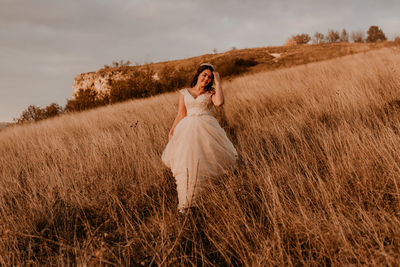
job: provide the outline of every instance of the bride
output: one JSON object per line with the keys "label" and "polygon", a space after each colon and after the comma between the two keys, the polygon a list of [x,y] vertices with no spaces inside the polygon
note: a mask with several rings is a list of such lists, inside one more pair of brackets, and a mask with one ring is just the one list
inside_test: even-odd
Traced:
{"label": "bride", "polygon": [[[230,140],[227,138],[226,134],[217,121],[211,114],[211,110],[213,106],[219,107],[224,104],[224,98],[221,85],[221,80],[218,72],[214,72],[214,67],[209,63],[205,63],[200,65],[191,83],[191,87],[180,90],[178,113],[169,132],[169,141],[164,150],[161,157],[164,164],[171,169],[176,181],[178,196],[178,210],[183,214],[188,207],[196,206],[196,202],[208,177],[215,177],[224,173],[227,168],[235,164],[237,159],[237,152]],[[212,86],[215,80],[215,90]]]}

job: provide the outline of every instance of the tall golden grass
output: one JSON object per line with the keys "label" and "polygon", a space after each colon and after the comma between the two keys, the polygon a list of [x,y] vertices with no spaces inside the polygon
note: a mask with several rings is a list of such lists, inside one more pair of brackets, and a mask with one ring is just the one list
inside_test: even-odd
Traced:
{"label": "tall golden grass", "polygon": [[215,113],[240,154],[239,166],[227,175],[210,180],[202,206],[185,217],[179,217],[176,210],[177,198],[172,175],[161,162],[160,156],[167,142],[168,132],[177,111],[178,93],[170,93],[43,121],[38,123],[7,128],[0,133],[0,262],[5,265],[47,264],[52,265],[221,265],[225,264],[257,266],[272,265],[390,265],[400,262],[400,134],[400,50],[386,48],[380,50],[292,68],[244,76],[223,84],[227,103]]}

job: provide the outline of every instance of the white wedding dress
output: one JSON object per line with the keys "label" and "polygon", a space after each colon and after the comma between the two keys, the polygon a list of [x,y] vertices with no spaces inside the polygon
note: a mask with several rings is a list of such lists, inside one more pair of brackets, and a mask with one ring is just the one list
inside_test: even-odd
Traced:
{"label": "white wedding dress", "polygon": [[196,200],[202,190],[202,186],[206,181],[207,177],[221,175],[229,167],[235,165],[237,158],[237,152],[233,145],[217,121],[211,114],[211,110],[213,106],[211,99],[211,92],[204,93],[195,98],[191,95],[187,89],[182,89],[178,91],[184,95],[184,101],[188,115],[182,119],[175,127],[173,136],[169,141],[164,150],[161,158],[164,164],[171,169],[176,181],[178,197],[178,208],[180,211],[191,206],[196,206]]}

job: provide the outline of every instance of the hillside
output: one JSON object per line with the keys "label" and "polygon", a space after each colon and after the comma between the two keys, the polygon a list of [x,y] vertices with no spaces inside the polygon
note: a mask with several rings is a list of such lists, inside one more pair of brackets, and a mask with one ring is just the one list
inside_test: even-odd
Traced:
{"label": "hillside", "polygon": [[390,47],[394,46],[394,42],[381,42],[379,43],[343,43],[321,44],[272,47],[266,47],[232,50],[222,53],[210,54],[179,60],[147,64],[139,66],[131,66],[103,68],[93,72],[83,73],[78,75],[74,78],[73,89],[73,94],[82,89],[90,88],[99,91],[108,91],[113,81],[126,79],[133,75],[134,70],[149,68],[153,70],[157,73],[166,67],[174,69],[184,69],[192,73],[200,63],[209,62],[220,68],[225,68],[224,64],[232,64],[235,59],[254,60],[257,64],[249,68],[247,72],[255,73],[263,71],[289,67],[330,59],[351,54],[359,53],[384,47]]}
{"label": "hillside", "polygon": [[392,266],[400,262],[400,196],[399,192],[400,150],[400,51],[396,46],[290,68],[244,75],[223,82],[226,103],[213,111],[240,155],[239,167],[226,175],[209,181],[206,194],[201,204],[199,216],[179,217],[176,210],[177,199],[173,175],[162,163],[160,157],[168,138],[168,132],[177,113],[178,93],[174,92],[102,107],[84,112],[64,115],[36,123],[7,128],[0,132],[0,262],[5,266],[46,265],[72,265],[87,266],[106,265],[129,266],[225,265],[246,266]]}
{"label": "hillside", "polygon": [[4,122],[0,122],[0,130],[10,125],[10,123]]}

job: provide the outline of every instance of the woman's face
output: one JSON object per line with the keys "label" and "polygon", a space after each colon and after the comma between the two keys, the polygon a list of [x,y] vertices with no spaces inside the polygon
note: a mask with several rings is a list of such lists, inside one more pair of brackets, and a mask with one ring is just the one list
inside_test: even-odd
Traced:
{"label": "woman's face", "polygon": [[204,87],[208,85],[212,79],[213,75],[211,71],[209,69],[205,69],[204,71],[199,74],[197,82],[201,87]]}

